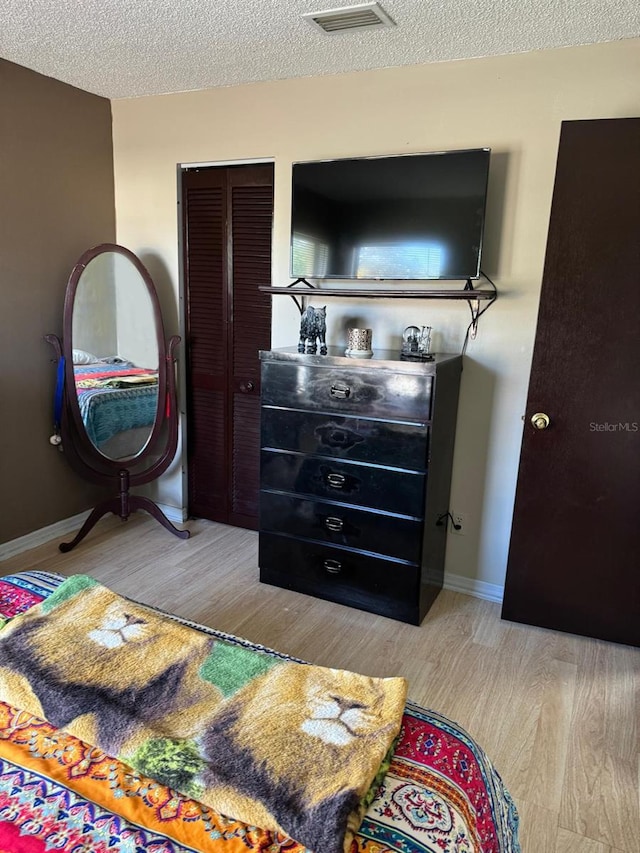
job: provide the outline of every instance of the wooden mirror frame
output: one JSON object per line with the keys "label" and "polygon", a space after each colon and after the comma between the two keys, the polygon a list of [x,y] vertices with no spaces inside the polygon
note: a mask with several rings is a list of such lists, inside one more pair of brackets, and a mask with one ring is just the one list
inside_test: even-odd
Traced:
{"label": "wooden mirror frame", "polygon": [[[165,472],[175,457],[178,435],[178,416],[175,380],[175,362],[174,351],[180,340],[180,336],[172,336],[166,344],[161,311],[153,280],[141,261],[129,250],[117,244],[103,243],[88,250],[82,255],[72,270],[65,294],[62,341],[55,335],[47,335],[46,339],[54,348],[58,359],[64,357],[64,383],[60,424],[60,434],[64,451],[71,466],[77,473],[93,482],[118,489],[118,497],[105,500],[96,505],[73,540],[59,545],[61,551],[68,552],[83,539],[101,517],[111,512],[125,521],[133,511],[140,509],[147,511],[167,529],[181,539],[189,538],[190,531],[177,529],[150,498],[129,493],[130,487],[146,484],[156,479]],[[122,255],[132,263],[144,281],[152,305],[158,354],[158,397],[156,413],[149,437],[136,456],[122,459],[113,459],[106,456],[95,446],[88,436],[81,415],[76,389],[73,360],[73,313],[77,290],[83,272],[90,262],[100,255],[107,252]]]}

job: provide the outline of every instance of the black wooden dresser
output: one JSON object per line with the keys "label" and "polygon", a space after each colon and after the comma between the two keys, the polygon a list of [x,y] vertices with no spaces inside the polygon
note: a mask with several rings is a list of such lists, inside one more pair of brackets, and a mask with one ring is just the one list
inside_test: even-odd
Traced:
{"label": "black wooden dresser", "polygon": [[262,352],[261,471],[259,559],[261,581],[418,625],[442,588],[451,474],[462,357],[441,353],[428,362],[403,361],[395,352],[377,351],[372,359],[346,358],[342,349],[330,348],[327,356],[298,354],[295,347]]}

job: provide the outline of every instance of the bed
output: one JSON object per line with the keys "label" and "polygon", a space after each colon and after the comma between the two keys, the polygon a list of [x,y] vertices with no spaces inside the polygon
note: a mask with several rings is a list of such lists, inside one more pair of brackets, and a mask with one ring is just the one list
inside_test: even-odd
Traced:
{"label": "bed", "polygon": [[107,359],[99,361],[74,365],[74,377],[81,417],[89,439],[104,454],[113,458],[122,458],[137,453],[147,440],[156,416],[158,401],[158,372],[139,367],[130,362],[120,359]]}
{"label": "bed", "polygon": [[[199,801],[125,765],[102,750],[16,706],[0,701],[0,849],[23,853],[41,853],[52,848],[67,853],[119,851],[126,853],[185,853],[192,850],[196,853],[311,853],[306,847],[282,832],[266,830],[219,814]],[[459,726],[435,712],[408,701],[401,711],[401,728],[385,771],[375,782],[364,818],[348,849],[354,853],[519,853],[517,811],[494,766],[479,745]],[[56,574],[33,571],[0,578],[0,617],[12,626],[0,632],[0,642],[20,624],[19,614],[36,614],[59,594],[64,578]],[[242,654],[257,653],[269,662],[292,664],[295,659],[241,639],[147,607],[147,611]],[[6,698],[1,686],[7,683],[0,678],[0,700]],[[317,847],[313,853],[326,853]]]}

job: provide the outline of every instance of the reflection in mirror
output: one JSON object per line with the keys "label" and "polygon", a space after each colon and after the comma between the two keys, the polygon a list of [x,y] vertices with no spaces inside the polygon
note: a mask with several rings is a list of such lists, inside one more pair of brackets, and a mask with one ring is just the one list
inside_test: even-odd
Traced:
{"label": "reflection in mirror", "polygon": [[105,456],[112,459],[134,458],[145,446],[151,434],[158,405],[158,371],[159,357],[153,305],[145,280],[132,261],[123,254],[106,251],[90,260],[80,274],[74,299],[72,322],[72,350],[76,393],[83,423],[89,440]]}

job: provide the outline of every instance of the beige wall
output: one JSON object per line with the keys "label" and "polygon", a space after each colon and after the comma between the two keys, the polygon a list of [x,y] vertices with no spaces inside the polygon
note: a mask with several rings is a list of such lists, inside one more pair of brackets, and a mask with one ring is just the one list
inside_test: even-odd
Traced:
{"label": "beige wall", "polygon": [[[176,164],[273,157],[276,169],[273,284],[288,284],[288,243],[291,162],[295,160],[489,146],[493,149],[483,269],[497,282],[501,298],[482,319],[478,338],[470,343],[464,369],[454,468],[451,508],[467,516],[466,536],[449,537],[447,568],[449,576],[472,580],[480,591],[493,592],[503,585],[530,364],[561,120],[640,115],[640,41],[630,41],[494,58],[275,82],[113,102],[114,150],[118,239],[144,259],[158,283],[169,333],[178,331],[179,276],[176,201]],[[459,351],[468,319],[466,304],[414,300],[358,301],[328,299],[328,343],[344,344],[344,326],[356,320],[374,328],[374,346],[397,346],[404,327],[410,323],[433,325],[435,349]],[[273,345],[288,345],[297,341],[298,313],[287,297],[274,297]],[[182,507],[183,495],[179,464],[161,482],[156,495],[164,503]]]}
{"label": "beige wall", "polygon": [[42,337],[50,332],[61,335],[64,293],[69,273],[81,253],[92,244],[115,240],[115,223],[110,102],[100,98],[0,59],[0,290],[2,295],[0,349],[0,475],[2,502],[0,509],[0,543],[7,542],[90,508],[97,492],[70,470],[63,455],[48,443],[53,427],[53,399],[55,384],[54,352]]}

